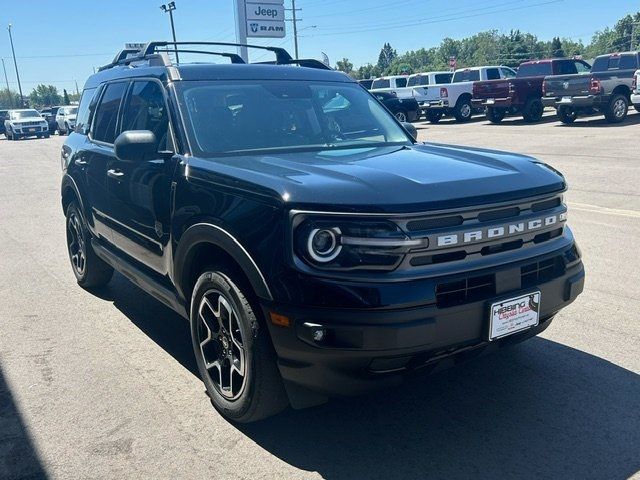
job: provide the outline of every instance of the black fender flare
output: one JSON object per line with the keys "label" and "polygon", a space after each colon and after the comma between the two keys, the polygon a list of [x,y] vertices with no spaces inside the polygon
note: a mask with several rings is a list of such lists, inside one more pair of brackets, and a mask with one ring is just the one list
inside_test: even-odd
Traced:
{"label": "black fender flare", "polygon": [[184,277],[185,273],[184,268],[195,247],[203,243],[211,244],[224,250],[241,268],[251,284],[254,291],[258,297],[268,300],[274,300],[264,276],[255,262],[248,252],[236,238],[220,226],[211,223],[203,222],[191,226],[181,235],[174,257],[174,282],[180,295],[186,299],[184,284],[186,279]]}
{"label": "black fender flare", "polygon": [[[87,216],[87,212],[84,204],[83,197],[77,184],[73,177],[67,173],[64,173],[61,183],[61,204],[64,210],[64,201],[65,195],[68,190],[72,190],[75,196],[80,204],[81,211],[87,221],[90,222],[90,217]],[[62,213],[66,214],[66,211]]]}

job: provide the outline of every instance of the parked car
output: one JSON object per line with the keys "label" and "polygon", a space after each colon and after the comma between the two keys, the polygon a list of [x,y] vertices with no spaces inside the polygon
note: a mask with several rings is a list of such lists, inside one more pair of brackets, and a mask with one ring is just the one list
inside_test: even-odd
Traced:
{"label": "parked car", "polygon": [[58,128],[56,120],[56,115],[58,110],[61,106],[55,106],[49,107],[40,110],[41,115],[47,120],[49,127],[49,134],[53,134],[57,132]]}
{"label": "parked car", "polygon": [[360,79],[362,80],[358,80],[358,83],[364,87],[365,89],[370,90],[372,87],[373,81],[375,80],[371,79]]}
{"label": "parked car", "polygon": [[5,136],[10,140],[17,140],[28,137],[35,136],[39,138],[49,138],[49,131],[47,121],[41,116],[39,112],[34,109],[14,109],[8,111],[8,118],[4,121],[5,131]]}
{"label": "parked car", "polygon": [[547,328],[556,314],[576,299],[584,287],[584,267],[572,233],[567,224],[566,181],[557,170],[531,157],[482,149],[416,142],[384,107],[354,81],[316,61],[295,60],[282,48],[268,47],[277,56],[273,64],[246,65],[232,52],[232,64],[173,64],[164,52],[173,42],[151,42],[133,59],[123,52],[85,82],[75,130],[62,147],[61,204],[66,216],[67,248],[72,270],[82,288],[105,286],[116,269],[142,289],[189,320],[195,361],[213,405],[228,419],[245,423],[276,414],[290,402],[296,409],[321,403],[331,397],[357,394],[381,387],[397,387],[412,372],[434,370],[533,337]]}
{"label": "parked car", "polygon": [[77,106],[63,106],[58,109],[55,118],[59,134],[62,135],[67,135],[75,129],[76,119],[78,108]]}
{"label": "parked car", "polygon": [[5,121],[8,117],[8,114],[9,110],[0,110],[0,132],[1,134],[5,134],[6,130],[5,129]]}
{"label": "parked car", "polygon": [[474,82],[481,81],[515,78],[517,74],[511,68],[504,66],[484,66],[471,68],[462,68],[455,71],[451,84],[435,89],[429,89],[426,94],[426,98],[419,103],[428,120],[433,123],[437,123],[444,115],[453,115],[458,122],[465,122],[470,120],[473,114],[482,112],[485,108],[476,108],[472,105],[473,87]]}
{"label": "parked car", "polygon": [[640,68],[640,52],[615,53],[599,56],[595,59],[590,74],[559,75],[547,77],[544,82],[544,90],[543,105],[557,108],[558,118],[565,124],[571,124],[581,115],[588,114],[595,110],[601,112],[609,123],[622,122],[627,116],[631,92],[635,71]]}
{"label": "parked car", "polygon": [[400,98],[407,98],[413,96],[412,89],[407,88],[408,75],[396,75],[394,76],[387,76],[374,79],[370,90],[377,92],[388,92],[395,93]]}
{"label": "parked car", "polygon": [[400,122],[413,122],[419,119],[419,110],[418,103],[415,98],[398,98],[395,94],[388,92],[371,92]]}
{"label": "parked car", "polygon": [[563,75],[590,72],[591,65],[579,59],[553,59],[528,61],[521,64],[514,78],[475,82],[473,86],[473,106],[479,108],[486,108],[487,118],[494,123],[500,123],[507,113],[520,114],[526,122],[538,122],[542,117],[544,109],[542,102],[544,77],[552,75]]}
{"label": "parked car", "polygon": [[632,90],[631,101],[637,111],[640,112],[640,69],[635,72],[632,85]]}
{"label": "parked car", "polygon": [[439,71],[435,71],[433,72],[428,72],[418,73],[410,75],[407,83],[407,87],[412,89],[412,95],[419,104],[427,100],[427,93],[429,89],[439,89],[440,85],[452,83],[453,72]]}

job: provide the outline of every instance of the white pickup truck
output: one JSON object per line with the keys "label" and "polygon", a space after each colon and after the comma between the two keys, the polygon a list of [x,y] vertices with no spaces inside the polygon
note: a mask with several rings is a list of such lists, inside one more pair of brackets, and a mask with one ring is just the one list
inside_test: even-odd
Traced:
{"label": "white pickup truck", "polygon": [[428,99],[427,93],[430,89],[439,91],[439,87],[444,84],[450,84],[454,73],[450,71],[434,71],[432,72],[417,73],[409,76],[407,84],[407,88],[412,88],[412,95],[419,103]]}
{"label": "white pickup truck", "polygon": [[412,89],[407,88],[407,85],[409,77],[408,75],[395,75],[393,76],[388,76],[376,78],[374,79],[370,89],[371,93],[380,92],[387,92],[395,94],[399,98],[408,98],[413,96]]}
{"label": "white pickup truck", "polygon": [[637,111],[640,112],[640,70],[637,70],[634,75],[634,78],[632,86],[631,102],[634,106]]}
{"label": "white pickup truck", "polygon": [[[451,84],[435,89],[429,89],[426,93],[426,98],[419,100],[420,108],[430,122],[436,123],[445,115],[452,114],[458,122],[464,122],[470,120],[474,112],[474,108],[472,105],[473,83],[477,81],[494,80],[516,77],[516,72],[507,66],[481,66],[483,67],[463,68],[455,70]],[[476,109],[478,113],[482,110]]]}

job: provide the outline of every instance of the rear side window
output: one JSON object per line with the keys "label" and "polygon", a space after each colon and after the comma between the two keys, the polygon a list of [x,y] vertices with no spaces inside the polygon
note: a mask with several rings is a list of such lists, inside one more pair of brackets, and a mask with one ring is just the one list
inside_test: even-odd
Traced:
{"label": "rear side window", "polygon": [[625,54],[620,57],[619,68],[622,69],[638,69],[638,56],[634,54]]}
{"label": "rear side window", "polygon": [[395,80],[396,86],[396,88],[402,88],[407,86],[407,79],[405,78],[398,78]]}
{"label": "rear side window", "polygon": [[473,81],[480,81],[480,70],[463,70],[455,72],[451,83],[459,83]]}
{"label": "rear side window", "polygon": [[165,149],[167,144],[168,114],[166,106],[162,87],[158,83],[151,81],[134,81],[133,87],[123,110],[122,131],[133,130],[148,130],[154,133],[160,149]]}
{"label": "rear side window", "polygon": [[76,122],[76,127],[75,131],[84,135],[88,134],[89,129],[90,125],[90,105],[96,91],[96,88],[93,88],[84,90],[79,104]]}
{"label": "rear side window", "polygon": [[373,81],[372,88],[373,89],[390,88],[390,83],[389,79],[378,79]]}
{"label": "rear side window", "polygon": [[569,75],[576,74],[578,73],[575,62],[571,61],[561,61],[558,65],[558,74],[561,75]]}
{"label": "rear side window", "polygon": [[534,77],[552,75],[552,64],[549,62],[542,62],[540,63],[532,63],[520,65],[517,74],[517,78]]}
{"label": "rear side window", "polygon": [[120,104],[128,84],[124,82],[108,84],[97,108],[92,133],[92,139],[110,144],[114,143],[116,135],[116,126]]}
{"label": "rear side window", "polygon": [[414,77],[410,77],[408,81],[407,86],[411,87],[420,86],[425,86],[429,84],[429,79],[428,75],[419,75]]}
{"label": "rear side window", "polygon": [[435,83],[438,84],[447,83],[451,83],[452,78],[454,74],[436,74],[435,77]]}
{"label": "rear side window", "polygon": [[490,68],[488,69],[487,70],[487,79],[490,80],[496,80],[501,78],[500,75],[499,69],[495,68]]}

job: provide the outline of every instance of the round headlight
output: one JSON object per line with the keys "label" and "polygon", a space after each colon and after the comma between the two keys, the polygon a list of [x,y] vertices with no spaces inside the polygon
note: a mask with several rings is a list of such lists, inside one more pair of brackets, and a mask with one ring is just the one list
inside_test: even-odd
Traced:
{"label": "round headlight", "polygon": [[340,229],[336,228],[329,229],[325,228],[320,229],[316,228],[309,233],[307,244],[307,250],[310,257],[315,261],[321,263],[329,262],[336,258],[340,253],[342,247],[339,242]]}

